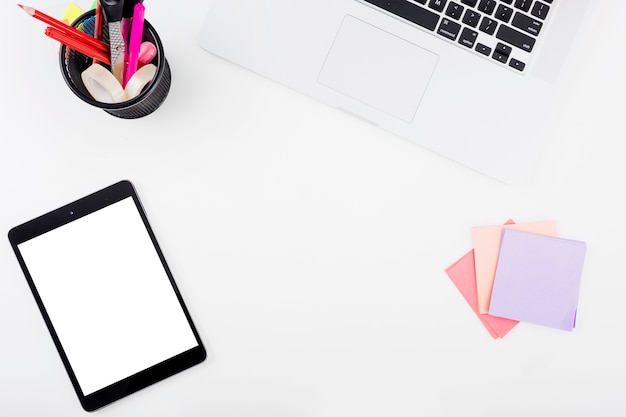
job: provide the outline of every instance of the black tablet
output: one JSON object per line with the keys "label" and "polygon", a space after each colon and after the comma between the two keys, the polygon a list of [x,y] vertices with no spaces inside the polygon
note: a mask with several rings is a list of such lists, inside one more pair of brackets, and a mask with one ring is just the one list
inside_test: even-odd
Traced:
{"label": "black tablet", "polygon": [[134,188],[130,182],[122,181],[14,228],[9,233],[9,239],[83,408],[92,411],[203,361],[206,356],[205,350],[149,224]]}

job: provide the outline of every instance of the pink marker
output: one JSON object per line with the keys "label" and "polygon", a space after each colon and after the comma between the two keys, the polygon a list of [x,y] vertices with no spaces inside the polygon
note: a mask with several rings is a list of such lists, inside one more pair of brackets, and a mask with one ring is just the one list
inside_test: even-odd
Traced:
{"label": "pink marker", "polygon": [[137,3],[134,8],[128,53],[128,65],[124,74],[125,76],[123,85],[126,86],[127,83],[137,70],[140,50],[142,44],[144,24],[145,6],[141,3]]}

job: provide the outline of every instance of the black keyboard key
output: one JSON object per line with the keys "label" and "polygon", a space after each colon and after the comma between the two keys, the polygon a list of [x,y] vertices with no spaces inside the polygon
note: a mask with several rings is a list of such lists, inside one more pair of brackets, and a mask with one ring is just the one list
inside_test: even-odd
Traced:
{"label": "black keyboard key", "polygon": [[427,9],[405,0],[365,0],[366,2],[379,7],[391,13],[403,18],[431,31],[435,30],[439,21],[439,15]]}
{"label": "black keyboard key", "polygon": [[460,44],[469,48],[473,48],[477,38],[478,34],[477,32],[470,29],[470,28],[464,27],[459,38],[459,42]]}
{"label": "black keyboard key", "polygon": [[528,12],[530,9],[530,5],[531,7],[532,0],[515,0],[515,7],[526,12]]}
{"label": "black keyboard key", "polygon": [[535,44],[535,39],[525,34],[514,29],[504,25],[500,25],[500,27],[497,32],[496,37],[501,40],[512,45],[517,47],[527,52],[531,52]]}
{"label": "black keyboard key", "polygon": [[510,55],[512,51],[512,47],[503,43],[499,43],[496,45],[495,52],[496,52],[507,57],[510,56]]}
{"label": "black keyboard key", "polygon": [[494,35],[497,26],[497,22],[494,20],[488,17],[484,17],[481,23],[479,28],[480,30],[481,31],[490,35]]}
{"label": "black keyboard key", "polygon": [[491,48],[481,43],[478,43],[476,46],[475,50],[480,53],[484,55],[489,56],[491,53]]}
{"label": "black keyboard key", "polygon": [[447,0],[430,0],[429,5],[429,7],[439,12],[441,12],[444,10],[446,3]]}
{"label": "black keyboard key", "polygon": [[546,17],[551,7],[541,2],[537,1],[533,7],[531,13],[534,16],[543,20],[545,20]]}
{"label": "black keyboard key", "polygon": [[493,59],[503,63],[506,63],[508,60],[508,56],[500,53],[496,51],[495,50],[492,56]]}
{"label": "black keyboard key", "polygon": [[491,14],[494,10],[496,5],[496,1],[494,0],[480,0],[479,7],[478,5],[478,10],[488,15],[492,15]]}
{"label": "black keyboard key", "polygon": [[501,2],[506,4],[511,5],[513,2],[513,0],[501,0]]}
{"label": "black keyboard key", "polygon": [[514,27],[518,28],[534,36],[538,36],[543,24],[541,21],[532,18],[525,15],[521,13],[516,13],[515,17],[511,23]]}
{"label": "black keyboard key", "polygon": [[495,49],[492,58],[503,63],[506,63],[512,51],[512,47],[503,43],[498,43]]}
{"label": "black keyboard key", "polygon": [[449,39],[454,41],[457,37],[461,29],[461,25],[447,18],[443,18],[439,27],[437,33]]}
{"label": "black keyboard key", "polygon": [[478,13],[472,10],[468,9],[466,11],[462,21],[463,21],[463,23],[474,28],[477,26],[480,20],[481,15]]}
{"label": "black keyboard key", "polygon": [[464,7],[456,3],[452,2],[451,2],[448,6],[446,10],[446,16],[450,17],[454,19],[458,20],[460,19],[464,9]]}
{"label": "black keyboard key", "polygon": [[477,3],[478,0],[461,0],[462,3],[466,5],[471,7],[475,7]]}
{"label": "black keyboard key", "polygon": [[511,18],[513,14],[513,9],[509,7],[503,5],[499,5],[494,16],[497,19],[502,21],[506,23],[508,23]]}
{"label": "black keyboard key", "polygon": [[509,66],[519,71],[523,71],[525,67],[526,64],[516,59],[512,58],[509,63]]}

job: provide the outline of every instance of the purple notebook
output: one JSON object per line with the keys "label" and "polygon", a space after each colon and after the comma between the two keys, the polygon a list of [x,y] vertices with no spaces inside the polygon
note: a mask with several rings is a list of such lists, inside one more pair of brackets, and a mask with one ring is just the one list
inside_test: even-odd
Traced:
{"label": "purple notebook", "polygon": [[585,242],[564,239],[505,229],[503,233],[489,312],[492,315],[570,331],[574,328],[575,324],[581,278],[586,249]]}

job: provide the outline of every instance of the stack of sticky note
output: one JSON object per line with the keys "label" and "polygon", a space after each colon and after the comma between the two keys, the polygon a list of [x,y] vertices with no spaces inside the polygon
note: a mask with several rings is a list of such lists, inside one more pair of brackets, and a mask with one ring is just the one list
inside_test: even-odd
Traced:
{"label": "stack of sticky note", "polygon": [[556,222],[550,221],[515,224],[511,219],[503,225],[474,227],[472,231],[473,249],[445,270],[448,275],[494,338],[502,338],[521,321],[569,331],[575,327],[581,277],[586,250],[586,243],[557,237]]}

